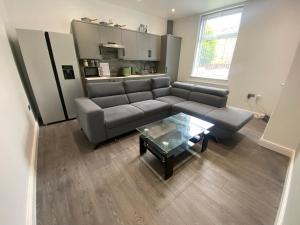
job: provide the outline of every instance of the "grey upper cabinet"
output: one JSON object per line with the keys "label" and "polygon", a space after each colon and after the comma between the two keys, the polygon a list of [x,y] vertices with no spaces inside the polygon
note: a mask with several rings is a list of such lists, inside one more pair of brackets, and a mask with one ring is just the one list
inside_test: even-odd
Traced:
{"label": "grey upper cabinet", "polygon": [[77,51],[79,55],[79,58],[84,59],[101,59],[100,51],[99,47],[100,43],[100,35],[99,26],[96,24],[86,23],[78,21],[72,21],[72,29],[73,35],[75,39]]}
{"label": "grey upper cabinet", "polygon": [[119,51],[121,52],[121,56],[118,57],[127,60],[139,60],[139,53],[137,43],[137,32],[133,31],[126,30],[122,30],[122,45],[126,46],[125,47],[123,51]]}
{"label": "grey upper cabinet", "polygon": [[140,60],[149,60],[150,56],[148,46],[148,39],[149,39],[147,34],[141,33],[137,33],[137,41],[138,55]]}
{"label": "grey upper cabinet", "polygon": [[162,45],[161,52],[161,57],[159,65],[159,72],[165,73],[170,76],[171,80],[171,82],[177,81],[179,63],[181,47],[181,39],[182,38],[171,35],[163,35],[161,39],[161,47]]}
{"label": "grey upper cabinet", "polygon": [[118,53],[119,58],[126,60],[160,61],[161,41],[161,36],[122,29],[114,27],[100,25],[95,23],[88,23],[80,21],[72,20],[72,30],[75,41],[78,54],[80,59],[102,59],[100,45],[103,44],[112,43],[121,44],[125,46],[124,50],[119,50]]}
{"label": "grey upper cabinet", "polygon": [[157,35],[148,34],[148,47],[150,52],[149,53],[149,60],[155,61],[159,61],[160,59],[161,42],[161,37]]}
{"label": "grey upper cabinet", "polygon": [[157,35],[148,34],[144,33],[137,33],[137,43],[139,54],[139,58],[140,60],[155,61],[159,61],[160,59],[161,38],[161,37]]}
{"label": "grey upper cabinet", "polygon": [[121,32],[122,30],[118,28],[106,26],[98,26],[98,28],[100,32],[100,37],[101,43],[107,43],[109,42],[119,44],[122,42],[122,36]]}

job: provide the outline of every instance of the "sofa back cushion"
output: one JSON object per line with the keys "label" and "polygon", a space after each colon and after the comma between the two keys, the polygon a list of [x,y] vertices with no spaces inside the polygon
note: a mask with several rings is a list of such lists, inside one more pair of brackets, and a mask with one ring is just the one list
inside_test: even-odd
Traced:
{"label": "sofa back cushion", "polygon": [[171,91],[170,86],[170,78],[168,77],[156,77],[158,78],[153,78],[151,79],[152,83],[152,91],[154,98],[157,98],[165,96],[170,95]]}
{"label": "sofa back cushion", "polygon": [[192,91],[197,92],[198,92],[214,95],[222,97],[227,96],[229,94],[229,90],[228,89],[224,89],[212,87],[205,86],[199,85],[195,85],[192,90]]}
{"label": "sofa back cushion", "polygon": [[129,102],[127,97],[125,93],[125,90],[122,82],[108,82],[104,83],[88,83],[87,86],[88,97],[90,98],[98,105],[102,108],[106,108],[115,106],[119,105],[128,104]]}
{"label": "sofa back cushion", "polygon": [[171,93],[173,95],[181,98],[188,99],[190,94],[192,90],[195,85],[187,83],[179,82],[175,82],[172,84]]}
{"label": "sofa back cushion", "polygon": [[125,94],[125,90],[122,82],[109,82],[101,83],[103,82],[99,83],[87,83],[86,87],[87,87],[88,96],[89,98],[102,97],[108,96]]}
{"label": "sofa back cushion", "polygon": [[189,90],[173,87],[171,89],[171,95],[179,97],[184,99],[188,99],[189,95],[190,95],[190,91]]}
{"label": "sofa back cushion", "polygon": [[110,96],[102,97],[92,98],[93,101],[102,108],[107,108],[120,105],[129,104],[129,103],[128,99],[126,95],[112,95],[114,96]]}
{"label": "sofa back cushion", "polygon": [[177,88],[184,89],[190,91],[192,91],[195,86],[196,85],[188,83],[180,82],[174,82],[172,85],[172,87]]}
{"label": "sofa back cushion", "polygon": [[156,77],[158,78],[153,78],[151,79],[152,83],[152,89],[154,89],[165,88],[170,86],[170,78],[168,77]]}
{"label": "sofa back cushion", "polygon": [[171,87],[163,87],[165,88],[160,88],[154,89],[152,90],[154,98],[157,98],[169,95],[171,94]]}
{"label": "sofa back cushion", "polygon": [[221,108],[221,107],[225,107],[226,105],[227,100],[227,96],[222,97],[214,95],[204,93],[196,92],[191,92],[189,96],[189,100],[213,106]]}
{"label": "sofa back cushion", "polygon": [[148,100],[153,99],[153,97],[151,89],[151,80],[149,79],[144,79],[142,80],[132,80],[124,81],[125,92],[126,92],[128,98],[130,103],[134,103],[135,102]]}
{"label": "sofa back cushion", "polygon": [[196,85],[193,88],[193,89],[189,96],[189,100],[194,101],[205,104],[221,108],[221,107],[225,107],[227,102],[227,97],[229,93],[229,91],[225,89],[223,89],[211,87]]}

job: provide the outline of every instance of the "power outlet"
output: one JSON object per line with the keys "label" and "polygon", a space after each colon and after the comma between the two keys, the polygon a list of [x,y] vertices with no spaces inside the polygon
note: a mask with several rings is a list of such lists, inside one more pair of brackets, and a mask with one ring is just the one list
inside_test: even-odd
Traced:
{"label": "power outlet", "polygon": [[255,98],[256,95],[253,93],[248,93],[247,96],[248,101],[250,98]]}
{"label": "power outlet", "polygon": [[255,98],[256,101],[259,101],[262,97],[262,95],[261,94],[257,94]]}

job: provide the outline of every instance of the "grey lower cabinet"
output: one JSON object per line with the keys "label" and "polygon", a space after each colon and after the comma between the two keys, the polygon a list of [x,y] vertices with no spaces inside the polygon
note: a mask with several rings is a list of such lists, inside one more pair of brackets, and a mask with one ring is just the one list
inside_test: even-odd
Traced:
{"label": "grey lower cabinet", "polygon": [[137,43],[137,32],[134,31],[122,30],[122,45],[126,46],[125,47],[120,53],[119,58],[121,58],[125,60],[139,60],[139,53]]}
{"label": "grey lower cabinet", "polygon": [[177,81],[179,63],[181,46],[181,37],[179,37],[171,35],[163,35],[161,38],[161,59],[159,65],[159,72],[166,73],[171,78],[171,82]]}
{"label": "grey lower cabinet", "polygon": [[122,30],[118,28],[108,26],[104,26],[98,25],[98,27],[100,34],[100,39],[102,44],[111,43],[121,44],[122,40],[122,33],[121,35]]}
{"label": "grey lower cabinet", "polygon": [[79,21],[72,21],[72,31],[76,44],[77,51],[80,58],[83,59],[101,59],[101,56],[99,46],[101,41],[100,36],[100,34],[99,25],[91,23],[87,23]]}

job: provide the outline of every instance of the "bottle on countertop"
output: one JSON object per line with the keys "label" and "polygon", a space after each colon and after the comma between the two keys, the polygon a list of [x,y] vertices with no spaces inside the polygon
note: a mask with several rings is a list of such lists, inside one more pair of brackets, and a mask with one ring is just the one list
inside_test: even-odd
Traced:
{"label": "bottle on countertop", "polygon": [[84,67],[88,67],[88,60],[86,59],[84,60],[83,61],[83,65]]}

